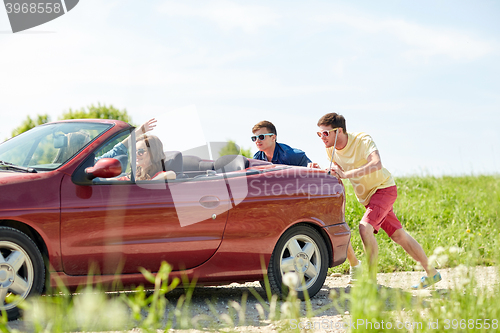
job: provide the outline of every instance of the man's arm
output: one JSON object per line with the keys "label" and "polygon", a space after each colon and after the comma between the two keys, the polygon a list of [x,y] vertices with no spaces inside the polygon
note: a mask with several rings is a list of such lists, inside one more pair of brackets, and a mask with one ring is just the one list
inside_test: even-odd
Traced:
{"label": "man's arm", "polygon": [[380,157],[378,150],[376,150],[369,155],[367,159],[367,163],[359,168],[343,172],[345,171],[337,164],[332,165],[332,170],[336,172],[341,178],[351,178],[360,177],[382,169],[382,165]]}

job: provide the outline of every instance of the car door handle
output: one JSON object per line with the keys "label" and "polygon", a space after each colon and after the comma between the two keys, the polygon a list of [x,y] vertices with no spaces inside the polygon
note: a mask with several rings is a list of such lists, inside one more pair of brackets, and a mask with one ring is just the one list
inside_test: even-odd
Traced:
{"label": "car door handle", "polygon": [[199,201],[199,202],[203,207],[208,208],[215,208],[220,205],[220,201],[218,197],[209,195],[210,196],[203,196]]}

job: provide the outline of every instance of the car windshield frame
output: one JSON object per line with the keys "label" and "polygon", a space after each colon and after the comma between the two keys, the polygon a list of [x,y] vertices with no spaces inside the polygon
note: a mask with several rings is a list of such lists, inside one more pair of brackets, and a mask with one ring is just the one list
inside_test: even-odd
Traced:
{"label": "car windshield frame", "polygon": [[[38,171],[49,171],[57,169],[65,164],[101,135],[114,126],[114,123],[83,122],[74,121],[70,122],[63,122],[51,123],[40,125],[26,132],[20,134],[0,144],[0,161],[4,162],[0,166],[0,171],[9,170],[15,170],[22,171],[22,168],[29,168]],[[16,166],[21,168],[6,167],[7,165]]]}

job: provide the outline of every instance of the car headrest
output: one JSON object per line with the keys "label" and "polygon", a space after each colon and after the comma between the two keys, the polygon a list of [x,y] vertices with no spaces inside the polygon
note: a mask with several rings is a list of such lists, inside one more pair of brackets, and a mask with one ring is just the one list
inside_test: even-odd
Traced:
{"label": "car headrest", "polygon": [[224,173],[241,170],[243,170],[249,167],[249,162],[247,158],[241,155],[226,155],[220,157],[215,161],[214,166],[215,170],[219,173],[221,172]]}
{"label": "car headrest", "polygon": [[214,162],[212,161],[205,161],[201,160],[199,164],[199,170],[202,171],[210,170],[214,170]]}
{"label": "car headrest", "polygon": [[164,164],[165,168],[165,171],[169,171],[169,170],[173,171],[177,173],[182,173],[183,171],[183,157],[181,152],[179,151],[166,151],[164,152],[165,156]]}
{"label": "car headrest", "polygon": [[200,157],[191,155],[186,155],[184,156],[183,157],[183,167],[184,171],[199,171],[199,166],[201,159]]}

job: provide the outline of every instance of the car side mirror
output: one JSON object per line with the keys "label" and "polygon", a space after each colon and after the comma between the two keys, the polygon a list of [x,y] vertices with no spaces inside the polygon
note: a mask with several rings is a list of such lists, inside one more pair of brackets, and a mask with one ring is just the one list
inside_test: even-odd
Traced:
{"label": "car side mirror", "polygon": [[85,169],[85,173],[87,176],[87,178],[91,180],[95,178],[111,178],[119,176],[122,172],[122,169],[120,161],[114,158],[102,158],[97,161],[93,167],[89,167]]}

